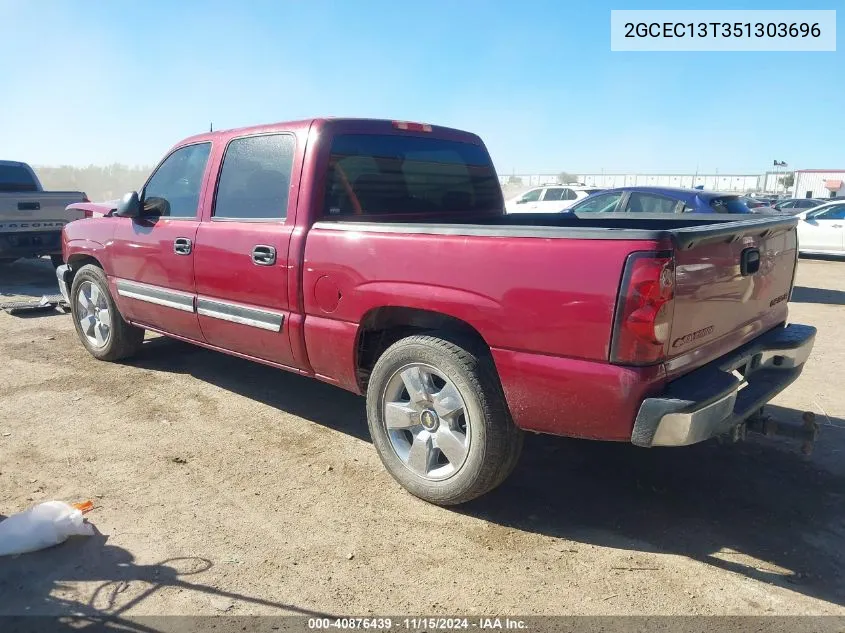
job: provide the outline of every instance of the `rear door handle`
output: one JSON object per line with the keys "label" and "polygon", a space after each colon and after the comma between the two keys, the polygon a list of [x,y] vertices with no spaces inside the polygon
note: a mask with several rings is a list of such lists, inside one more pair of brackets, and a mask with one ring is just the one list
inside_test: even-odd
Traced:
{"label": "rear door handle", "polygon": [[269,266],[275,264],[276,260],[276,251],[275,247],[267,245],[255,245],[252,251],[252,260],[256,265]]}
{"label": "rear door handle", "polygon": [[180,255],[189,255],[192,251],[192,241],[187,238],[175,238],[173,249],[175,254]]}

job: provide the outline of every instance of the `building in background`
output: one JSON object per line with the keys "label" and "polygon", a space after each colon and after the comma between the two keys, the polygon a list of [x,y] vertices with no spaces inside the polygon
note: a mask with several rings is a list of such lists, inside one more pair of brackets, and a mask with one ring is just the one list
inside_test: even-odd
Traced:
{"label": "building in background", "polygon": [[799,170],[795,171],[794,196],[800,198],[836,198],[845,197],[845,169],[839,170],[825,170],[812,169],[808,170]]}
{"label": "building in background", "polygon": [[760,192],[784,194],[788,194],[793,190],[793,186],[787,186],[789,182],[789,177],[794,172],[786,170],[780,170],[778,171],[768,171],[760,176],[760,182],[758,189]]}
{"label": "building in background", "polygon": [[[701,187],[707,190],[746,193],[760,190],[762,176],[758,174],[640,174],[633,173],[617,174],[583,174],[572,174],[572,184],[577,183],[592,187],[611,188],[627,186],[651,186],[688,188]],[[530,188],[559,182],[559,174],[538,174],[524,174],[500,175],[500,181],[503,186]]]}
{"label": "building in background", "polygon": [[706,190],[743,193],[755,191],[759,188],[760,174],[607,174],[579,174],[576,179],[586,185],[607,188],[638,186],[648,186],[690,188],[701,187]]}

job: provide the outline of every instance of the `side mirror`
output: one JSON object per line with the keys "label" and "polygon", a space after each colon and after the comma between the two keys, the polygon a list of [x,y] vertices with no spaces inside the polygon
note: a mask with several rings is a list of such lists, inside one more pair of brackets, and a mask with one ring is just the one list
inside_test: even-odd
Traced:
{"label": "side mirror", "polygon": [[122,217],[136,218],[142,216],[142,207],[138,193],[134,191],[124,195],[114,214],[114,215]]}

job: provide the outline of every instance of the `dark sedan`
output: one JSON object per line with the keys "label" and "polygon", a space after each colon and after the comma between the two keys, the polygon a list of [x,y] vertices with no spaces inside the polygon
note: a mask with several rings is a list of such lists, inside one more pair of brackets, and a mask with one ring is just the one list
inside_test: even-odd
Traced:
{"label": "dark sedan", "polygon": [[593,194],[566,209],[576,214],[585,213],[644,213],[649,214],[688,213],[745,214],[751,213],[740,195],[714,192],[692,189],[653,187],[621,187]]}
{"label": "dark sedan", "polygon": [[793,198],[780,200],[772,207],[776,210],[786,214],[797,214],[829,202],[831,200],[822,200],[810,198]]}

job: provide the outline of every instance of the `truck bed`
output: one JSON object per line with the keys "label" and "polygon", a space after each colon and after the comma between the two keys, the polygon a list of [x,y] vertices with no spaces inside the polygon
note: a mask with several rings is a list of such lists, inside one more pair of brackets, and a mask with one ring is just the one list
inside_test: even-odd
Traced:
{"label": "truck bed", "polygon": [[741,220],[732,214],[695,214],[681,215],[649,214],[596,214],[588,215],[535,213],[531,214],[512,214],[497,216],[475,216],[457,215],[437,217],[437,221],[417,221],[407,216],[385,216],[384,221],[373,221],[372,216],[361,219],[347,217],[342,221],[325,220],[314,225],[342,230],[420,234],[464,235],[586,239],[672,241],[676,247],[686,249],[698,243],[730,237],[736,239],[744,235],[770,233],[796,226],[798,220],[790,216],[743,216]]}

